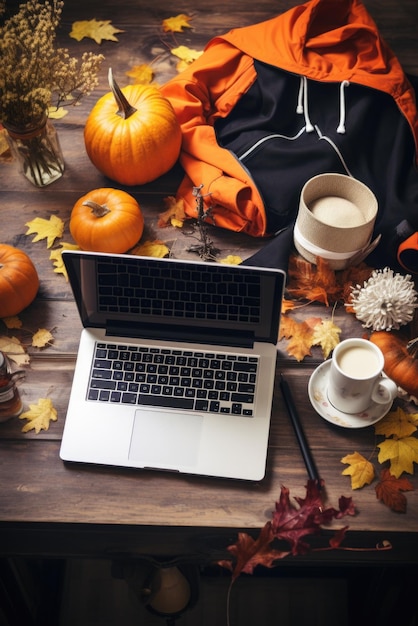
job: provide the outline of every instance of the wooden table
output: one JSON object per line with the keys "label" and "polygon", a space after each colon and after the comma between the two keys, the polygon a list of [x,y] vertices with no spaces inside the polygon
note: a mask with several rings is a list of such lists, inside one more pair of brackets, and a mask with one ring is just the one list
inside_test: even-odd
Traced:
{"label": "wooden table", "polygon": [[[106,56],[99,89],[56,123],[66,163],[64,176],[47,188],[36,189],[18,173],[14,163],[0,163],[0,190],[1,240],[27,252],[36,265],[42,283],[36,300],[21,314],[22,330],[0,331],[17,337],[27,344],[31,361],[20,389],[25,409],[40,398],[51,398],[59,416],[47,431],[22,433],[22,421],[16,418],[0,425],[0,555],[45,556],[49,557],[88,556],[101,558],[186,555],[209,562],[217,558],[236,537],[239,529],[256,532],[270,517],[282,485],[289,487],[292,496],[305,496],[306,470],[278,387],[275,392],[266,478],[257,484],[144,471],[64,464],[58,457],[81,327],[69,286],[63,276],[55,273],[44,241],[34,243],[26,234],[26,223],[36,217],[58,216],[66,222],[64,241],[71,241],[67,225],[73,203],[86,192],[99,186],[118,186],[105,179],[91,164],[84,149],[83,126],[89,110],[106,88],[107,67],[111,66],[121,85],[130,82],[125,73],[134,64],[147,63],[158,57],[154,67],[160,84],[175,74],[175,59],[166,51],[167,38],[160,33],[161,20],[178,12],[168,0],[141,5],[135,0],[125,0],[122,6],[106,0],[68,3],[64,10],[60,41],[74,53],[99,49],[90,39],[78,43],[67,37],[72,21],[80,19],[109,19],[124,32],[117,35],[119,42],[104,42],[99,48]],[[309,403],[307,388],[309,376],[322,359],[319,352],[299,363],[287,356],[284,342],[278,345],[278,371],[285,372],[295,396],[312,452],[325,482],[327,504],[336,505],[340,495],[353,496],[358,515],[333,525],[335,529],[348,522],[350,526],[344,546],[370,548],[388,539],[392,544],[391,551],[336,551],[314,552],[299,559],[285,559],[285,564],[385,564],[418,564],[418,490],[409,493],[407,514],[394,513],[376,499],[374,484],[353,493],[340,458],[356,450],[368,458],[375,452],[376,440],[373,427],[350,431],[333,426],[318,416]],[[199,0],[182,3],[182,11],[193,16],[193,29],[176,39],[199,50],[209,38],[230,28],[266,19],[296,3],[285,1],[207,3]],[[408,71],[418,74],[418,49],[415,0],[371,0],[366,3],[386,37]],[[191,240],[179,230],[158,228],[158,216],[164,209],[164,198],[174,194],[181,177],[180,167],[151,184],[128,190],[139,200],[146,219],[146,238],[164,240],[180,254],[185,256]],[[214,229],[210,232],[223,257],[235,253],[246,259],[266,242]],[[360,325],[338,308],[335,321],[342,329],[342,338],[363,333]],[[44,327],[53,333],[54,343],[43,350],[30,347],[31,334]],[[303,315],[331,316],[331,309],[310,306]],[[417,489],[418,476],[409,477]],[[326,530],[319,543],[326,546]]]}

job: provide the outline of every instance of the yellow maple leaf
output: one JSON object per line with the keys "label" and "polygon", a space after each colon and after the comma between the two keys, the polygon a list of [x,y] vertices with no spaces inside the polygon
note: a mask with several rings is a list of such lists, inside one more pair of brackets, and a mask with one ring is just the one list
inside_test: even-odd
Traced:
{"label": "yellow maple leaf", "polygon": [[418,462],[418,439],[414,437],[407,437],[400,439],[387,439],[378,445],[379,450],[378,459],[379,463],[383,463],[390,460],[390,473],[397,478],[404,472],[413,474],[414,469],[413,464]]}
{"label": "yellow maple leaf", "polygon": [[159,258],[163,258],[169,255],[170,251],[164,242],[156,240],[154,241],[149,241],[149,240],[136,247],[131,250],[131,254],[139,256],[146,256]]}
{"label": "yellow maple leaf", "polygon": [[62,258],[62,251],[66,249],[74,250],[78,250],[80,246],[65,242],[61,242],[61,246],[55,249],[50,252],[50,260],[52,260],[54,265],[54,273],[62,273],[65,277],[68,282],[68,275],[64,264]]}
{"label": "yellow maple leaf", "polygon": [[37,234],[32,241],[37,242],[43,239],[47,239],[47,248],[51,248],[56,238],[61,238],[64,230],[64,222],[58,217],[52,214],[49,220],[37,217],[25,224],[28,228],[26,235],[37,233]]}
{"label": "yellow maple leaf", "polygon": [[133,79],[134,84],[149,84],[153,81],[154,75],[153,69],[147,64],[139,64],[141,65],[136,65],[126,72],[126,75]]}
{"label": "yellow maple leaf", "polygon": [[23,347],[20,341],[15,337],[0,336],[0,350],[8,356],[12,360],[20,366],[29,364],[30,358]]}
{"label": "yellow maple leaf", "polygon": [[394,436],[398,439],[408,437],[417,430],[416,422],[415,421],[418,416],[418,414],[408,414],[399,407],[394,411],[389,412],[384,418],[374,425],[375,433],[387,437]]}
{"label": "yellow maple leaf", "polygon": [[184,201],[181,197],[178,201],[174,196],[169,196],[164,199],[164,203],[167,208],[164,212],[159,214],[158,227],[163,228],[170,224],[175,227],[182,227],[184,221],[187,217],[184,210]]}
{"label": "yellow maple leaf", "polygon": [[93,19],[89,20],[75,21],[72,25],[72,29],[69,36],[79,41],[86,37],[93,39],[98,45],[104,40],[114,41],[117,42],[118,40],[115,36],[115,34],[124,32],[123,30],[113,27],[110,20],[101,20],[103,21]]}
{"label": "yellow maple leaf", "polygon": [[48,344],[52,343],[54,338],[52,334],[48,330],[44,329],[38,329],[38,331],[33,335],[32,342],[33,347],[43,348]]}
{"label": "yellow maple leaf", "polygon": [[51,421],[57,421],[57,412],[50,399],[40,398],[37,405],[33,404],[29,405],[30,410],[23,413],[18,418],[29,420],[23,427],[21,432],[27,432],[34,429],[37,435],[42,430],[48,430]]}
{"label": "yellow maple leaf", "polygon": [[183,32],[183,28],[192,28],[189,22],[190,22],[192,18],[185,14],[178,14],[178,15],[163,20],[162,27],[164,32]]}
{"label": "yellow maple leaf", "polygon": [[313,332],[312,345],[316,345],[321,346],[323,353],[324,359],[327,359],[329,355],[339,342],[340,338],[341,329],[332,322],[332,320],[321,320],[321,322],[315,325]]}
{"label": "yellow maple leaf", "polygon": [[341,462],[350,466],[343,470],[342,475],[351,475],[351,486],[353,490],[361,488],[365,485],[371,483],[375,476],[375,472],[373,464],[368,461],[367,459],[357,452],[353,452],[355,453],[347,455],[341,459]]}
{"label": "yellow maple leaf", "polygon": [[3,318],[2,319],[3,322],[8,329],[12,329],[21,328],[22,326],[22,322],[19,317],[16,314],[15,316],[11,316]]}
{"label": "yellow maple leaf", "polygon": [[181,72],[188,66],[197,59],[203,54],[203,50],[195,50],[183,45],[176,48],[171,49],[171,53],[175,56],[177,56],[180,60],[176,67],[177,71]]}
{"label": "yellow maple leaf", "polygon": [[219,261],[221,264],[235,265],[239,265],[242,263],[242,259],[240,256],[236,255],[228,255],[228,256],[224,258]]}

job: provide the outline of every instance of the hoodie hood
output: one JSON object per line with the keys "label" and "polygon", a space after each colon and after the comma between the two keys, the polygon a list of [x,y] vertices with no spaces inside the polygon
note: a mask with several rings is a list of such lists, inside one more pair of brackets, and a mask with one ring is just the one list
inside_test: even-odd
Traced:
{"label": "hoodie hood", "polygon": [[364,6],[359,0],[312,0],[295,7],[277,17],[262,23],[263,37],[259,36],[260,24],[233,30],[226,34],[211,41],[208,47],[220,40],[226,41],[248,55],[258,60],[298,75],[302,74],[310,79],[325,82],[339,82],[348,81],[382,91],[392,96],[409,123],[418,150],[418,118],[414,91],[397,58],[380,36],[376,25]]}

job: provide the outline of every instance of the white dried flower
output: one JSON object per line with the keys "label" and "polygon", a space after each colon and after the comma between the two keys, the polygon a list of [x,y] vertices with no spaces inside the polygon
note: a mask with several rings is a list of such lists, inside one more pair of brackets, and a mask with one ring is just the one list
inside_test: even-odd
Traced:
{"label": "white dried flower", "polygon": [[364,327],[371,328],[376,331],[397,329],[413,320],[414,312],[418,305],[417,299],[418,295],[414,288],[414,284],[410,275],[395,274],[392,269],[386,267],[382,270],[374,270],[371,276],[362,287],[358,285],[352,289],[350,306],[354,309],[357,319],[362,321]]}

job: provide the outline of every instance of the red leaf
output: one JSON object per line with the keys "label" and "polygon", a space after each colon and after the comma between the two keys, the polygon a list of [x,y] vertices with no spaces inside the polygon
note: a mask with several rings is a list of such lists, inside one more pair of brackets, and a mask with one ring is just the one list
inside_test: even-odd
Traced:
{"label": "red leaf", "polygon": [[397,478],[390,474],[389,468],[382,470],[379,483],[375,487],[377,499],[382,501],[392,510],[396,512],[405,513],[407,506],[407,499],[401,492],[414,490],[413,486],[407,478]]}

